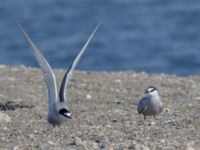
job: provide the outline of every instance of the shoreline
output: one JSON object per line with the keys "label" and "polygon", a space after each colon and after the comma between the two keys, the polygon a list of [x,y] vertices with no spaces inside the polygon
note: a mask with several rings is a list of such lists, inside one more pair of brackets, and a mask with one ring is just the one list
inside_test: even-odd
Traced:
{"label": "shoreline", "polygon": [[[154,72],[139,71],[133,70],[135,69],[131,70],[116,70],[112,71],[106,70],[88,70],[76,69],[75,67],[75,71],[85,72],[94,73],[123,73],[121,72],[125,73],[130,72],[141,74],[158,75],[159,75],[163,76],[161,75],[176,77],[184,78],[191,77],[200,77],[200,75],[194,74],[182,75],[178,75],[174,73],[170,74],[171,73],[158,72],[160,73]],[[26,66],[22,64],[14,65],[4,64],[0,64],[0,68],[6,68],[4,67],[11,68],[21,68],[35,70],[41,70],[39,66],[35,67],[30,66]],[[65,71],[69,68],[65,67],[67,68],[51,68],[56,71],[63,70],[61,71]]]}

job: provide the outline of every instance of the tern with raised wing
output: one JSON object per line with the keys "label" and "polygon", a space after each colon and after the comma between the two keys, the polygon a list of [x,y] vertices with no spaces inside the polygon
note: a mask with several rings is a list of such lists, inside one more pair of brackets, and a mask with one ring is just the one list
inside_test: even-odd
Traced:
{"label": "tern with raised wing", "polygon": [[38,63],[42,70],[44,79],[48,90],[48,110],[47,119],[50,124],[54,125],[58,125],[61,123],[66,121],[71,118],[71,112],[70,112],[68,107],[67,102],[66,92],[69,81],[72,76],[74,70],[80,59],[87,47],[100,25],[101,24],[98,24],[78,54],[75,59],[66,72],[63,78],[60,88],[59,95],[57,89],[56,79],[51,67],[40,51],[38,49],[29,36],[25,31],[21,25],[19,24],[18,26],[24,35],[29,44]]}

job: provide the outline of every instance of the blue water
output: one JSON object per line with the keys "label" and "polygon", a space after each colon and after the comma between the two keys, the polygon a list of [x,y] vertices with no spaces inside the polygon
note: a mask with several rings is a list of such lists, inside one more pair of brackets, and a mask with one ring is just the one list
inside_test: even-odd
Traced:
{"label": "blue water", "polygon": [[194,75],[200,75],[200,1],[196,0],[126,0],[81,0],[77,1],[73,0],[28,0],[10,1],[0,0],[0,64],[21,65],[39,67],[29,48],[22,34],[18,29],[16,24],[20,22],[47,59],[53,68],[67,68],[74,58],[97,24],[102,21],[102,25],[97,32],[81,60],[77,68],[82,70],[105,71],[122,71],[127,70],[144,71],[154,73],[159,73],[176,74],[181,76]]}

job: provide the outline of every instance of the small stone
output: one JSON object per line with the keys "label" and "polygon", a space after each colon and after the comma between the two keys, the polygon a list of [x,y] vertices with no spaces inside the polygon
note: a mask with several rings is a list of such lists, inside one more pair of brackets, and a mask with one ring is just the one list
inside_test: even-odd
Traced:
{"label": "small stone", "polygon": [[34,139],[34,135],[32,134],[31,134],[28,136],[32,139]]}
{"label": "small stone", "polygon": [[19,150],[21,149],[17,146],[14,146],[13,150]]}
{"label": "small stone", "polygon": [[11,119],[7,114],[0,112],[0,123],[7,122],[11,122]]}
{"label": "small stone", "polygon": [[136,143],[135,149],[138,150],[150,150],[149,147],[143,145],[137,144]]}
{"label": "small stone", "polygon": [[88,85],[85,83],[81,83],[82,88],[83,87],[86,87]]}
{"label": "small stone", "polygon": [[117,79],[113,82],[117,83],[121,83],[121,80],[119,79]]}
{"label": "small stone", "polygon": [[200,100],[200,97],[196,97],[196,100]]}
{"label": "small stone", "polygon": [[17,79],[13,77],[9,77],[8,80],[12,81],[16,81]]}
{"label": "small stone", "polygon": [[116,123],[117,121],[117,119],[113,119],[110,121]]}
{"label": "small stone", "polygon": [[0,95],[1,98],[6,99],[7,99],[7,97],[3,95]]}
{"label": "small stone", "polygon": [[115,144],[111,143],[108,148],[108,150],[114,150],[114,145]]}
{"label": "small stone", "polygon": [[91,95],[87,94],[86,97],[86,99],[91,99],[93,97]]}
{"label": "small stone", "polygon": [[82,140],[78,137],[75,137],[75,141],[76,145],[83,145],[83,144]]}
{"label": "small stone", "polygon": [[192,144],[188,143],[187,146],[186,150],[196,150],[190,145]]}
{"label": "small stone", "polygon": [[151,121],[151,123],[150,121],[148,125],[152,125],[152,126],[156,124],[154,121]]}
{"label": "small stone", "polygon": [[121,104],[121,102],[120,101],[116,101],[116,104]]}
{"label": "small stone", "polygon": [[92,143],[92,148],[94,149],[98,149],[98,144],[95,142]]}
{"label": "small stone", "polygon": [[189,107],[193,107],[193,104],[191,103],[190,102]]}
{"label": "small stone", "polygon": [[105,149],[106,147],[106,145],[105,144],[101,144],[99,145],[100,149]]}
{"label": "small stone", "polygon": [[128,148],[129,150],[134,149],[135,149],[135,146],[133,145],[132,145],[128,146]]}
{"label": "small stone", "polygon": [[164,112],[165,112],[169,113],[170,111],[170,109],[168,108],[164,108]]}
{"label": "small stone", "polygon": [[161,143],[165,143],[165,139],[161,139],[160,141]]}
{"label": "small stone", "polygon": [[40,133],[36,130],[34,130],[32,131],[36,134]]}
{"label": "small stone", "polygon": [[48,141],[48,144],[52,145],[56,145],[57,144],[52,141]]}
{"label": "small stone", "polygon": [[73,139],[67,139],[69,140],[65,140],[65,143],[68,145],[76,145],[75,140]]}

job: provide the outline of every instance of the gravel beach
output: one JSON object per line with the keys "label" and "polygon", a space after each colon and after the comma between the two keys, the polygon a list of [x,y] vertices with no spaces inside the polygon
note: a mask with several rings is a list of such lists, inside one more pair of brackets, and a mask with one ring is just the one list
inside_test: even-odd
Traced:
{"label": "gravel beach", "polygon": [[[0,149],[12,149],[16,150],[31,149],[67,149],[71,150],[92,149],[113,150],[134,149],[138,150],[183,149],[187,150],[200,149],[200,77],[196,76],[182,77],[178,77],[174,75],[138,73],[133,71],[125,72],[97,72],[75,71],[67,92],[69,109],[72,113],[72,119],[59,126],[54,127],[48,123],[44,115],[47,110],[47,93],[41,70],[33,68],[27,68],[23,66],[10,66],[0,65],[0,132]],[[157,87],[165,107],[163,112],[157,118],[149,117],[144,121],[143,116],[137,114],[137,107],[133,104],[138,102],[141,98],[145,96],[144,89],[150,85],[153,85]],[[66,70],[56,69],[54,71],[57,78],[57,83],[59,86],[65,71]]]}

